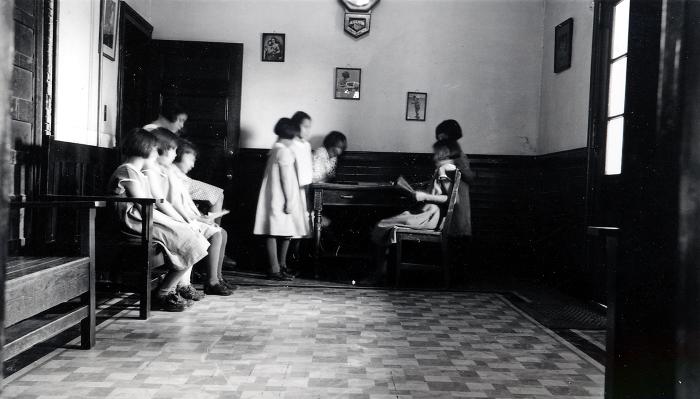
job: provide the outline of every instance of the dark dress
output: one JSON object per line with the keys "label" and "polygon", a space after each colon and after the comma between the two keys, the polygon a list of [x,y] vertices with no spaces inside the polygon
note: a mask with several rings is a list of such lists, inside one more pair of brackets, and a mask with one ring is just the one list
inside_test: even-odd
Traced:
{"label": "dark dress", "polygon": [[471,210],[470,204],[469,185],[474,180],[475,174],[470,168],[468,159],[466,154],[462,154],[459,158],[455,160],[455,165],[461,173],[461,178],[460,187],[458,193],[458,198],[453,212],[452,223],[448,232],[448,236],[460,237],[472,235]]}

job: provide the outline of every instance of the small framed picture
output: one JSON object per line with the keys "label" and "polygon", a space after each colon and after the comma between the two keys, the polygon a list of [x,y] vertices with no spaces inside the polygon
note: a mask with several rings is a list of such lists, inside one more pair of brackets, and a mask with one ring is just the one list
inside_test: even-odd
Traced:
{"label": "small framed picture", "polygon": [[360,100],[361,86],[361,69],[357,68],[336,68],[335,73],[335,99],[341,99]]}
{"label": "small framed picture", "polygon": [[102,38],[101,42],[102,54],[107,58],[113,61],[115,60],[117,27],[118,5],[118,0],[102,0],[101,8],[102,12],[101,30]]}
{"label": "small framed picture", "polygon": [[427,93],[417,92],[407,92],[406,113],[406,121],[425,121],[426,115],[427,97]]}
{"label": "small framed picture", "polygon": [[573,25],[573,18],[570,18],[555,27],[555,37],[554,60],[554,73],[558,73],[570,68],[571,67],[572,49]]}
{"label": "small framed picture", "polygon": [[285,34],[281,33],[262,33],[262,61],[267,62],[285,62],[285,47],[286,43]]}

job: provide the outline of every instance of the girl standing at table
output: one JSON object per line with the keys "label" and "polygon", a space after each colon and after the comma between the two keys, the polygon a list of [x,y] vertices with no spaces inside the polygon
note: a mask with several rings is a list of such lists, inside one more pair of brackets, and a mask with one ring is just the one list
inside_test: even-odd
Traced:
{"label": "girl standing at table", "polygon": [[279,137],[270,150],[264,176],[259,195],[255,219],[254,234],[266,237],[266,247],[269,263],[268,279],[288,281],[293,278],[281,270],[286,266],[286,257],[291,238],[309,236],[310,229],[304,191],[300,189],[299,179],[295,162],[294,152],[291,148],[295,137],[299,134],[299,125],[288,118],[281,118],[274,127],[274,133]]}

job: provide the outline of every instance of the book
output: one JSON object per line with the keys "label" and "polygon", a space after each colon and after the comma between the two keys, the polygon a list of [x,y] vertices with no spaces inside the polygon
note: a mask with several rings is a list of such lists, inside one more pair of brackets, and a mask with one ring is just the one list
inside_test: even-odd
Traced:
{"label": "book", "polygon": [[399,176],[394,184],[394,186],[395,186],[411,194],[415,194],[415,189],[407,182],[403,176]]}

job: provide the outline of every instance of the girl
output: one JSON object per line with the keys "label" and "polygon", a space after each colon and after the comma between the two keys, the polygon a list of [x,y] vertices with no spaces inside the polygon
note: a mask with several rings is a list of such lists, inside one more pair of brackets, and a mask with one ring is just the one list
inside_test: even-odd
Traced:
{"label": "girl", "polygon": [[[158,128],[164,128],[175,134],[180,134],[184,127],[184,125],[188,118],[187,112],[177,104],[171,103],[165,103],[157,119],[144,127],[145,130],[152,131]],[[218,187],[198,180],[190,179],[189,191],[190,195],[193,199],[206,201],[210,203],[211,207],[211,212],[218,213],[222,211],[224,202],[224,190]],[[217,224],[221,221],[217,219]]]}
{"label": "girl", "polygon": [[266,236],[266,246],[270,267],[267,278],[283,281],[288,281],[292,278],[281,271],[281,267],[286,267],[286,256],[290,241],[292,237],[302,237],[308,235],[310,230],[304,194],[300,187],[295,161],[294,153],[292,149],[294,139],[299,133],[299,125],[288,118],[281,118],[274,127],[274,132],[279,138],[270,151],[257,205],[254,234]]}
{"label": "girl", "polygon": [[[469,190],[469,185],[475,180],[475,173],[470,169],[468,157],[460,149],[454,161],[455,167],[461,171],[461,178],[460,187],[458,193],[458,200],[455,206],[453,218],[453,224],[450,231],[451,237],[468,236],[472,236],[472,231]],[[448,119],[438,124],[435,130],[436,140],[444,140],[457,142],[462,136],[462,130],[458,122],[452,119]]]}
{"label": "girl", "polygon": [[[188,190],[191,179],[187,175],[196,163],[197,151],[194,145],[187,140],[180,138],[178,142],[175,159],[173,163],[174,167],[170,169],[172,178],[177,178],[179,182],[184,188],[181,192],[181,200],[172,202],[175,204],[180,202],[184,213],[190,218],[198,221],[215,228],[220,228],[225,239],[227,236],[227,231],[214,222],[214,218],[202,215],[189,194]],[[219,269],[218,278],[220,283],[231,290],[238,288],[233,284],[227,281]],[[221,254],[225,253],[222,249]]]}
{"label": "girl", "polygon": [[[174,219],[188,224],[195,231],[212,244],[208,246],[207,269],[208,280],[204,284],[204,293],[207,294],[227,296],[232,294],[231,290],[221,284],[219,279],[227,237],[226,233],[221,228],[200,221],[197,216],[188,211],[184,200],[185,188],[181,183],[180,179],[173,175],[175,168],[172,164],[176,154],[178,136],[166,129],[159,128],[152,131],[158,140],[158,150],[157,164],[150,168],[144,169],[144,173],[149,179],[153,195],[159,198],[165,198],[164,202],[155,204],[159,210]],[[201,294],[196,291],[190,282],[190,273],[186,273],[178,285],[178,293],[183,297],[195,300],[201,299]]]}
{"label": "girl", "polygon": [[[154,307],[168,311],[182,311],[193,303],[176,293],[176,284],[193,265],[207,255],[208,242],[185,223],[170,217],[156,209],[153,213],[153,225],[152,234],[154,241],[160,244],[170,262],[171,270],[165,277],[155,294]],[[109,181],[109,190],[111,194],[122,197],[141,197],[154,198],[150,189],[148,179],[141,170],[155,167],[158,154],[156,137],[151,133],[142,129],[135,129],[125,139],[121,149],[127,160],[116,169]],[[133,203],[116,203],[115,207],[120,220],[126,230],[140,235],[142,219],[139,206]]]}
{"label": "girl", "polygon": [[433,157],[436,167],[430,187],[430,193],[415,191],[415,200],[419,203],[420,207],[380,221],[373,230],[371,238],[373,243],[377,245],[377,270],[372,282],[381,282],[386,275],[386,262],[388,246],[396,243],[395,227],[406,227],[418,229],[435,229],[438,225],[441,214],[441,210],[438,204],[443,204],[448,201],[453,182],[449,176],[449,172],[456,171],[455,160],[462,151],[456,141],[441,140],[433,144]]}
{"label": "girl", "polygon": [[345,151],[347,147],[347,141],[346,137],[343,133],[336,131],[331,131],[324,139],[323,146],[314,150],[312,159],[313,169],[313,174],[312,178],[313,182],[324,182],[330,179],[334,178],[338,159]]}

